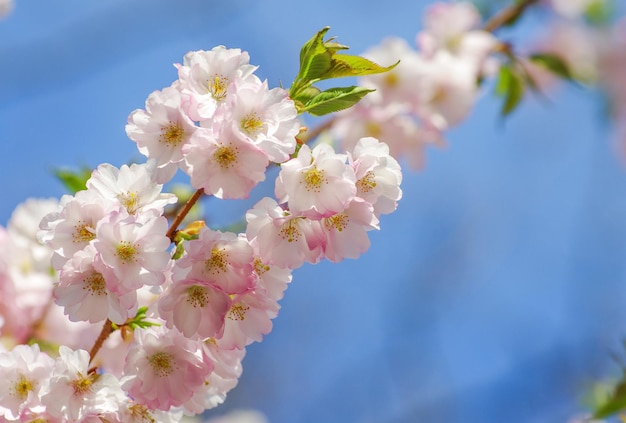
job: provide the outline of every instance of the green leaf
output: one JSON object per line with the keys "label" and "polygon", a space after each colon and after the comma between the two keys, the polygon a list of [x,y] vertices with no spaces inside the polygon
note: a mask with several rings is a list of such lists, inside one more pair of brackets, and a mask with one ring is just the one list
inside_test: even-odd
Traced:
{"label": "green leaf", "polygon": [[585,11],[585,18],[591,25],[598,26],[605,26],[609,25],[612,20],[614,13],[613,4],[607,0],[595,0],[588,5]]}
{"label": "green leaf", "polygon": [[615,414],[626,409],[626,373],[622,379],[615,388],[607,400],[596,408],[593,415],[594,418],[605,418]]}
{"label": "green leaf", "polygon": [[503,116],[509,115],[519,104],[523,97],[525,85],[523,75],[521,75],[518,69],[509,65],[502,65],[499,71],[499,75],[496,87],[496,92],[499,96],[504,97],[504,101],[501,112]]}
{"label": "green leaf", "polygon": [[574,79],[569,67],[566,63],[562,58],[555,54],[545,53],[537,53],[529,56],[529,60],[536,64],[541,66],[552,72],[554,74],[565,79],[570,80]]}
{"label": "green leaf", "polygon": [[295,102],[296,108],[300,114],[304,109],[306,104],[310,102],[313,98],[320,94],[320,89],[311,86],[300,90],[292,100]]}
{"label": "green leaf", "polygon": [[341,87],[333,88],[323,91],[306,104],[304,110],[314,116],[320,116],[349,108],[358,102],[368,93],[374,90],[356,86],[351,86],[349,87]]}
{"label": "green leaf", "polygon": [[331,68],[323,77],[324,79],[333,78],[355,76],[361,76],[386,72],[392,69],[398,65],[399,61],[392,65],[387,67],[384,67],[363,57],[339,54],[335,54],[332,58]]}
{"label": "green leaf", "polygon": [[302,46],[300,53],[300,68],[297,79],[304,81],[310,81],[316,79],[330,68],[331,57],[333,53],[324,45],[323,38],[330,28],[327,26],[319,31],[308,41]]}
{"label": "green leaf", "polygon": [[53,170],[54,174],[69,191],[73,194],[79,191],[86,189],[86,184],[87,180],[91,177],[92,170],[88,168],[84,167],[77,171],[65,169],[58,168]]}

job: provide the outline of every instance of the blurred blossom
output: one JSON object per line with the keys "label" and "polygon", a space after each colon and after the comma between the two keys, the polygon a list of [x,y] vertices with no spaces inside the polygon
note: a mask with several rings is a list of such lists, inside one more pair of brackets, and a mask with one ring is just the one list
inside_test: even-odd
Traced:
{"label": "blurred blossom", "polygon": [[5,17],[11,13],[14,7],[14,5],[13,0],[0,0],[0,19]]}
{"label": "blurred blossom", "polygon": [[259,412],[255,411],[241,410],[236,410],[225,415],[209,419],[204,422],[207,423],[269,423],[269,421],[264,415]]}

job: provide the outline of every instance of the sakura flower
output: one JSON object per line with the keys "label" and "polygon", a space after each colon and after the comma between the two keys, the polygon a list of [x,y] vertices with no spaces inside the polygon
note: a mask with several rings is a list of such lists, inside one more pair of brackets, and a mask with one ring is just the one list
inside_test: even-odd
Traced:
{"label": "sakura flower", "polygon": [[[283,298],[284,292],[292,279],[291,269],[287,268],[282,268],[278,266],[266,264],[261,257],[259,253],[255,251],[256,257],[254,261],[254,271],[257,276],[256,290],[262,290],[270,298],[275,301],[278,301]],[[253,247],[258,247],[258,243],[252,243]]]}
{"label": "sakura flower", "polygon": [[261,257],[263,263],[291,269],[301,266],[304,262],[317,263],[322,257],[322,250],[325,239],[320,226],[315,224],[309,219],[292,215],[289,211],[283,210],[272,198],[264,197],[254,207],[246,213],[247,226],[246,235],[250,243]]}
{"label": "sakura flower", "polygon": [[18,420],[22,414],[43,412],[45,407],[40,400],[40,392],[52,372],[54,360],[46,354],[41,353],[38,344],[28,345],[17,345],[12,351],[0,352],[0,378],[3,382],[0,386],[0,417],[4,416],[7,420]]}
{"label": "sakura flower", "polygon": [[203,188],[206,193],[223,199],[232,198],[247,198],[250,192],[257,184],[265,179],[265,171],[269,163],[267,155],[259,148],[247,140],[239,133],[235,132],[230,125],[225,125],[220,128],[218,133],[214,135],[210,132],[197,132],[190,142],[182,148],[185,159],[184,170],[191,178],[191,184],[195,189]]}
{"label": "sakura flower", "polygon": [[201,389],[206,378],[213,369],[213,363],[208,360],[204,360],[198,343],[187,338],[175,330],[167,330],[161,327],[135,331],[135,337],[126,358],[123,387],[136,402],[152,409],[168,411],[172,406],[177,407],[189,400],[197,390]]}
{"label": "sakura flower", "polygon": [[161,194],[162,185],[158,184],[154,178],[154,164],[134,164],[130,166],[124,165],[118,169],[110,164],[100,164],[87,182],[88,189],[97,193],[103,197],[115,202],[126,209],[129,214],[133,215],[143,213],[149,210],[155,210],[159,215],[163,213],[164,207],[177,201],[176,197],[172,194]]}
{"label": "sakura flower", "polygon": [[345,164],[346,155],[336,154],[332,147],[326,144],[319,144],[312,150],[305,144],[299,151],[298,156],[284,163],[276,181],[275,194],[281,203],[288,202],[289,211],[298,216],[304,216],[314,219],[329,216],[342,211],[354,196],[356,192],[354,170]]}
{"label": "sakura flower", "polygon": [[218,106],[222,105],[228,97],[230,88],[233,84],[248,81],[259,81],[253,73],[257,68],[249,63],[249,56],[247,52],[243,52],[239,49],[228,49],[223,46],[218,46],[209,51],[190,51],[184,57],[183,64],[176,65],[182,90],[191,94],[192,101],[189,111],[190,117],[197,122],[212,118]]}
{"label": "sakura flower", "polygon": [[135,315],[138,307],[136,291],[116,292],[111,289],[118,288],[109,282],[115,275],[109,275],[105,276],[94,268],[94,258],[97,252],[93,246],[89,246],[84,250],[79,251],[66,264],[60,272],[60,282],[54,289],[54,295],[57,304],[65,308],[65,312],[71,321],[87,321],[94,323],[108,319],[117,324],[122,324],[130,317]]}
{"label": "sakura flower", "polygon": [[420,98],[420,94],[423,89],[424,79],[424,65],[425,59],[402,38],[390,37],[385,39],[378,45],[367,50],[363,55],[374,62],[386,65],[390,65],[400,61],[397,66],[385,73],[372,75],[360,78],[360,85],[377,90],[373,93],[369,94],[366,98],[372,97],[387,104],[395,103],[401,105],[407,105],[414,104]]}
{"label": "sakura flower", "polygon": [[327,241],[324,250],[326,258],[333,262],[337,262],[347,258],[351,258],[356,259],[369,248],[370,242],[366,232],[373,229],[379,229],[378,220],[374,215],[372,206],[368,203],[356,197],[343,212],[337,214],[323,219],[322,224],[325,231]]}
{"label": "sakura flower", "polygon": [[54,250],[51,262],[54,269],[59,270],[76,252],[85,248],[96,236],[96,224],[111,211],[112,204],[92,191],[83,190],[78,192],[76,196],[64,195],[61,200],[61,210],[47,215],[41,220],[39,238]]}
{"label": "sakura flower", "polygon": [[188,338],[196,338],[205,339],[211,337],[221,338],[224,328],[224,319],[231,306],[231,300],[229,296],[213,284],[193,279],[187,279],[174,283],[161,297],[158,304],[160,317],[165,320],[168,328],[176,327],[180,332]]}
{"label": "sakura flower", "polygon": [[402,178],[400,166],[396,160],[390,155],[388,146],[372,137],[360,139],[355,147],[353,154],[349,156],[357,179],[357,196],[373,205],[375,216],[391,213],[397,208],[397,202],[402,196],[400,185]]}
{"label": "sakura flower", "polygon": [[118,380],[110,374],[100,374],[89,372],[89,354],[83,350],[73,351],[65,346],[61,346],[50,381],[42,391],[42,402],[46,405],[46,409],[53,417],[61,418],[65,421],[79,421],[88,416],[96,414],[116,413],[119,409],[121,403],[126,401],[126,396],[120,387]]}
{"label": "sakura flower", "polygon": [[[173,277],[175,283],[184,279],[193,279],[214,284],[227,294],[236,294],[245,292],[253,287],[254,281],[253,266],[253,250],[245,238],[238,237],[235,233],[214,231],[205,227],[200,231],[198,239],[189,241],[186,248],[187,254],[175,263]],[[220,300],[217,304],[223,304]]]}
{"label": "sakura flower", "polygon": [[40,221],[48,214],[56,211],[59,207],[59,200],[55,198],[29,198],[17,206],[11,215],[7,225],[7,229],[17,248],[29,251],[29,254],[32,259],[32,270],[39,272],[49,272],[50,266],[50,258],[52,254],[50,248],[42,243],[38,237],[38,230]]}
{"label": "sakura flower", "polygon": [[268,89],[266,80],[262,83],[253,83],[241,84],[233,96],[229,111],[231,115],[229,118],[235,130],[266,153],[270,161],[281,163],[286,161],[295,150],[296,146],[296,136],[299,132],[300,125],[294,103],[288,96],[287,91],[281,88]]}
{"label": "sakura flower", "polygon": [[183,158],[181,149],[188,141],[197,128],[184,109],[184,96],[174,85],[159,91],[155,91],[148,96],[145,106],[145,110],[135,110],[130,114],[126,128],[127,134],[131,140],[135,141],[140,152],[148,158],[154,160],[158,169],[156,181],[162,184],[172,177]]}
{"label": "sakura flower", "polygon": [[481,19],[480,14],[475,5],[469,2],[445,3],[439,2],[433,4],[427,9],[424,19],[424,30],[417,35],[417,42],[421,51],[428,57],[432,57],[439,50],[445,50],[450,53],[475,63],[477,67],[481,67],[487,56],[497,44],[497,39],[489,32],[478,29]]}
{"label": "sakura flower", "polygon": [[155,410],[149,408],[144,405],[129,401],[127,404],[123,405],[119,413],[119,419],[120,423],[146,423],[150,422],[167,423],[178,423],[182,417],[182,410],[178,409],[173,409],[169,411]]}
{"label": "sakura flower", "polygon": [[352,151],[359,140],[364,137],[374,137],[384,141],[389,147],[390,154],[394,157],[398,158],[405,157],[412,169],[420,169],[424,163],[424,151],[426,146],[433,143],[443,146],[444,142],[440,131],[427,129],[418,123],[416,118],[410,115],[404,107],[398,107],[397,103],[388,104],[371,102],[369,96],[353,107],[338,114],[336,122],[331,129],[331,135],[341,143],[342,150]]}
{"label": "sakura flower", "polygon": [[4,18],[12,12],[14,8],[14,1],[12,0],[0,0],[0,19]]}
{"label": "sakura flower", "polygon": [[223,403],[228,392],[234,388],[237,384],[242,372],[242,361],[246,353],[246,349],[226,349],[222,347],[220,342],[213,339],[209,339],[202,344],[202,351],[205,359],[214,363],[214,369],[208,376],[204,384],[183,406],[186,413],[191,414],[199,414],[205,410],[213,408]]}
{"label": "sakura flower", "polygon": [[219,339],[221,347],[228,349],[242,349],[254,341],[261,342],[264,335],[268,334],[272,329],[272,324],[271,320],[277,316],[279,307],[277,303],[270,298],[261,290],[256,290],[234,296],[231,306],[226,315],[224,331],[223,336]]}
{"label": "sakura flower", "polygon": [[[152,285],[161,285],[165,280],[165,272],[170,264],[170,255],[167,250],[170,245],[170,240],[165,234],[168,227],[167,219],[162,216],[156,217],[148,212],[136,217],[128,214],[123,210],[111,214],[107,220],[101,221],[96,229],[96,239],[92,242],[102,263],[112,270],[122,285],[129,289],[139,289],[143,284]],[[115,291],[121,291],[118,287]]]}

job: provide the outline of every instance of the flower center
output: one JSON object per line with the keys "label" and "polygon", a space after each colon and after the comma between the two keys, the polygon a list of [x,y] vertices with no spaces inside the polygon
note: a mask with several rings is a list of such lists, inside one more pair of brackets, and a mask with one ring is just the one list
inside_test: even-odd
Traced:
{"label": "flower center", "polygon": [[134,404],[130,406],[129,405],[128,409],[134,421],[146,423],[154,423],[156,422],[150,413],[149,409],[145,406],[141,404]]}
{"label": "flower center", "polygon": [[241,121],[241,127],[243,131],[247,134],[252,137],[256,137],[263,128],[263,122],[256,113],[250,113],[244,117]]}
{"label": "flower center", "polygon": [[207,80],[207,87],[208,91],[211,95],[215,101],[220,102],[226,97],[228,85],[228,78],[224,77],[221,75],[214,75],[211,80]]}
{"label": "flower center", "polygon": [[335,228],[334,229],[340,232],[347,228],[349,221],[349,217],[343,213],[339,213],[335,215],[324,219],[325,226],[329,229]]}
{"label": "flower center", "polygon": [[245,314],[250,308],[250,307],[244,304],[240,303],[237,303],[231,307],[227,316],[229,319],[234,320],[243,321],[245,318]]}
{"label": "flower center", "polygon": [[260,276],[270,270],[270,266],[269,266],[265,264],[258,258],[257,257],[254,261],[254,267],[255,273],[259,276]]}
{"label": "flower center", "polygon": [[237,161],[238,149],[230,146],[221,145],[215,152],[213,156],[214,160],[218,163],[221,168],[226,169],[234,166]]}
{"label": "flower center", "polygon": [[121,241],[116,248],[116,254],[124,264],[136,261],[137,250],[137,246],[128,241]]}
{"label": "flower center", "polygon": [[308,191],[313,191],[319,193],[323,184],[327,184],[328,183],[324,175],[324,171],[318,169],[314,166],[303,173],[302,178],[305,185],[305,189]]}
{"label": "flower center", "polygon": [[91,294],[98,296],[107,295],[106,289],[106,285],[105,280],[102,274],[94,271],[91,275],[84,279],[84,284],[83,289],[88,290]]}
{"label": "flower center", "polygon": [[170,121],[168,126],[163,127],[161,133],[159,137],[159,141],[165,143],[169,147],[177,147],[183,140],[185,133],[184,129],[180,123]]}
{"label": "flower center", "polygon": [[361,190],[362,192],[367,193],[371,191],[372,189],[376,187],[375,175],[373,171],[368,171],[363,177],[356,182],[356,184],[357,188]]}
{"label": "flower center", "polygon": [[10,395],[17,397],[20,401],[24,401],[27,399],[29,392],[34,390],[33,382],[25,377],[24,375],[20,375],[18,380],[14,384],[10,391]]}
{"label": "flower center", "polygon": [[174,368],[173,357],[171,354],[164,352],[160,352],[154,354],[147,359],[152,368],[155,374],[160,377],[164,377],[168,376],[174,372]]}
{"label": "flower center", "polygon": [[138,196],[136,192],[132,192],[120,193],[117,197],[120,202],[122,206],[126,208],[129,214],[135,214],[139,208],[140,196]]}
{"label": "flower center", "polygon": [[96,382],[99,377],[99,375],[95,373],[84,376],[80,373],[78,373],[77,378],[71,382],[71,386],[73,387],[74,391],[74,395],[83,396],[91,391],[93,383]]}
{"label": "flower center", "polygon": [[72,235],[73,242],[82,244],[87,243],[94,239],[95,239],[95,229],[83,221],[79,221],[74,227],[74,231]]}
{"label": "flower center", "polygon": [[289,242],[298,241],[302,235],[302,234],[298,228],[295,219],[290,220],[282,226],[279,235],[283,240],[287,240]]}
{"label": "flower center", "polygon": [[207,292],[205,288],[200,286],[195,285],[187,289],[187,301],[191,306],[195,308],[199,307],[204,308],[209,302],[209,297]]}
{"label": "flower center", "polygon": [[205,267],[208,272],[212,274],[219,274],[227,270],[228,262],[228,254],[225,249],[213,248],[211,253],[211,257],[205,261]]}

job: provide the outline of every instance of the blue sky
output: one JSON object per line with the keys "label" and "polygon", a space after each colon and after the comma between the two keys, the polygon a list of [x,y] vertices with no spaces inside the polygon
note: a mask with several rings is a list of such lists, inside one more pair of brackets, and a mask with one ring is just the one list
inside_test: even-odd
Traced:
{"label": "blue sky", "polygon": [[[382,231],[371,234],[372,248],[361,260],[304,267],[296,271],[271,335],[249,349],[240,383],[217,414],[232,408],[255,408],[266,414],[272,422],[563,422],[582,409],[581,398],[590,380],[619,373],[609,354],[620,353],[626,327],[626,176],[624,164],[616,155],[598,94],[570,84],[551,94],[549,105],[531,99],[504,122],[498,118],[499,105],[487,91],[469,120],[449,134],[449,148],[429,151],[424,171],[405,173],[404,197],[397,212],[382,219]],[[123,129],[129,112],[142,107],[149,92],[169,85],[176,76],[172,63],[181,61],[185,52],[221,44],[246,50],[270,86],[289,85],[295,74],[300,45],[326,24],[356,55],[391,34],[412,41],[420,26],[425,1],[318,1],[306,5],[281,0],[216,2],[207,0],[110,0],[105,2],[17,0],[15,12],[0,24],[0,171],[3,181],[0,223],[5,224],[15,206],[28,197],[60,196],[65,191],[49,172],[56,166],[74,167],[109,162],[117,166],[140,157]],[[206,205],[211,220],[224,222],[247,209],[258,197],[249,201],[211,202]],[[509,38],[520,41],[539,30],[533,19]]]}

